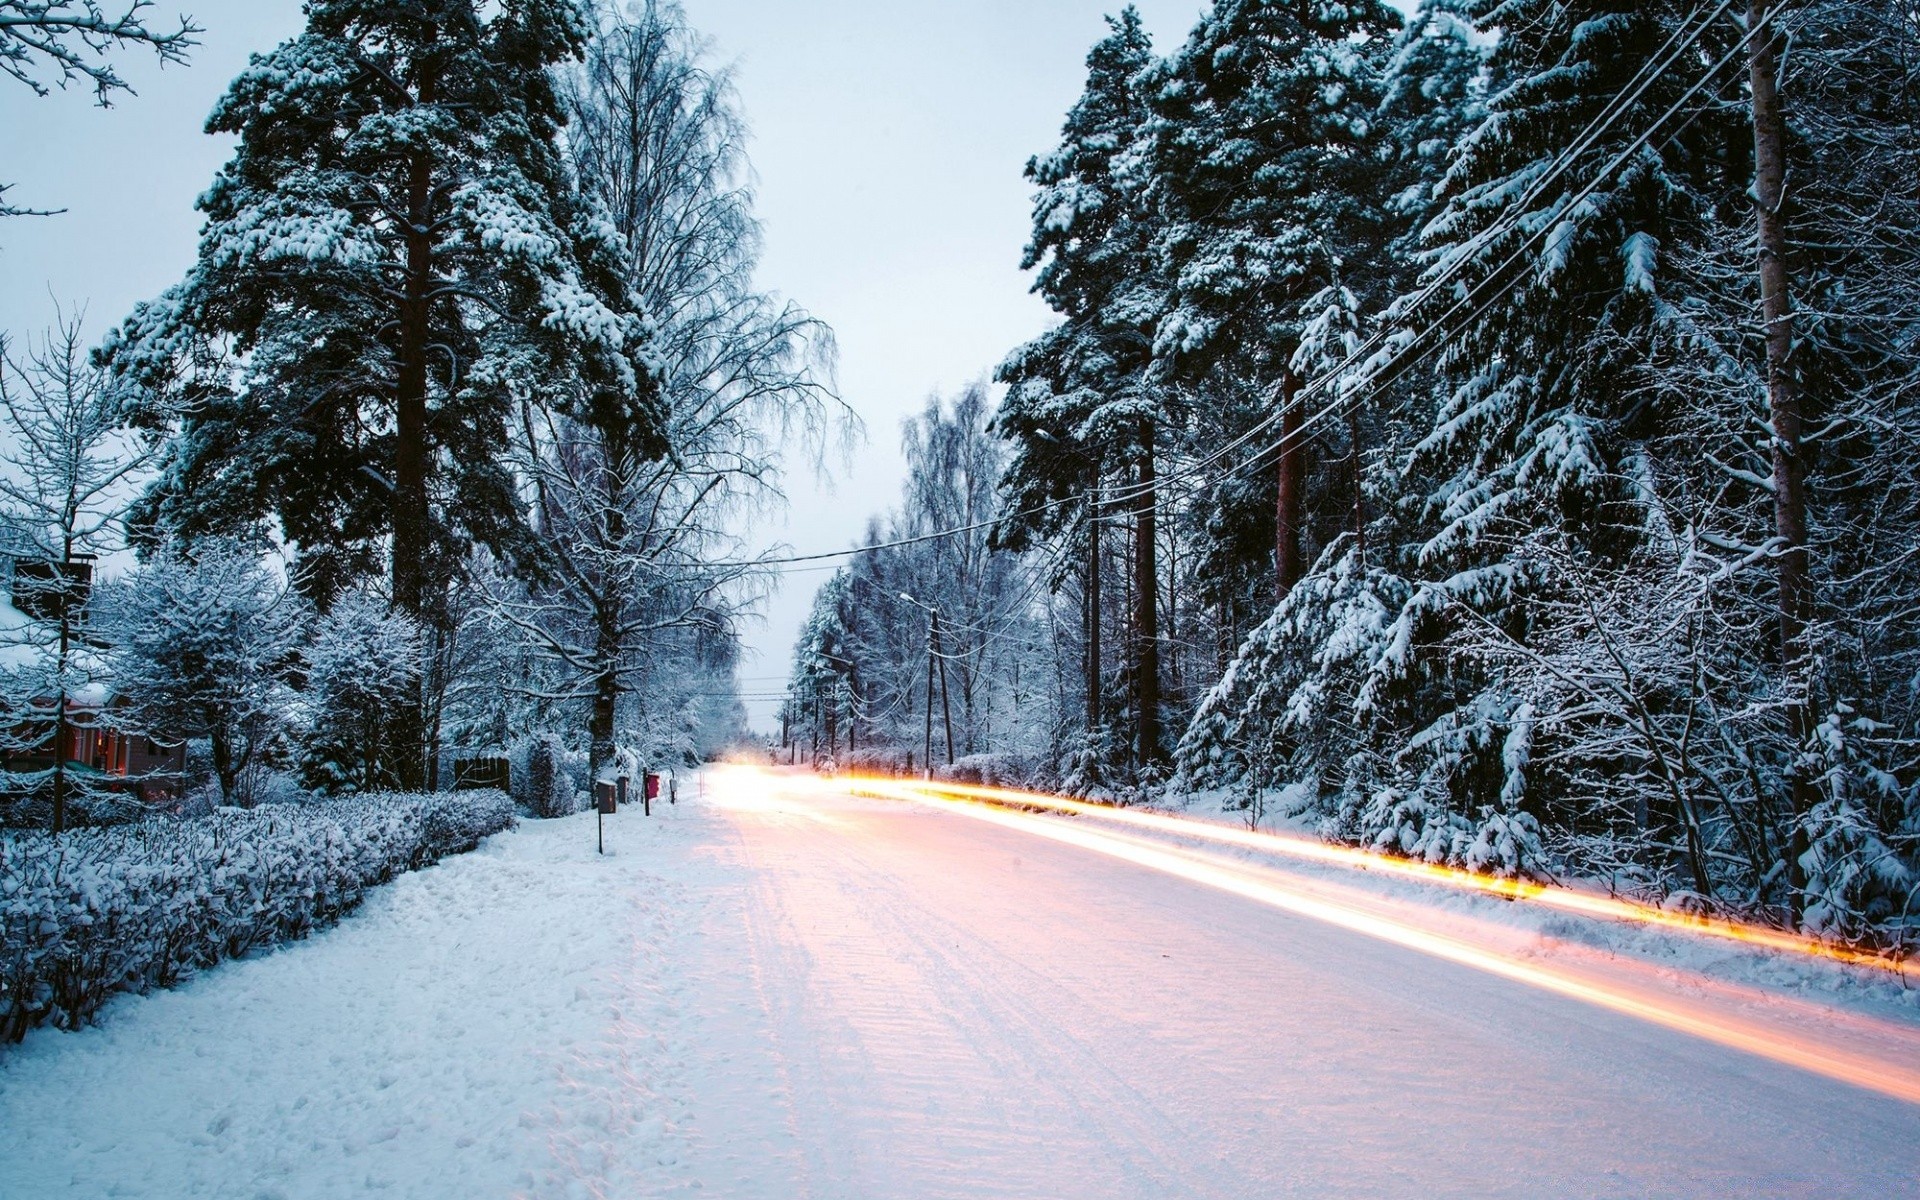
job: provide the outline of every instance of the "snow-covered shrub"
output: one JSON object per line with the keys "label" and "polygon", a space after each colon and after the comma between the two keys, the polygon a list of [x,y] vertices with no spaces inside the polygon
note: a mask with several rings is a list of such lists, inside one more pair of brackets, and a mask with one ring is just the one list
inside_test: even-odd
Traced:
{"label": "snow-covered shrub", "polygon": [[247,810],[223,809],[209,816],[53,834],[21,832],[0,834],[0,1040],[17,1041],[36,1025],[79,1028],[115,993],[169,986],[187,974],[258,947],[303,936],[357,906],[367,889],[451,854],[464,853],[514,822],[512,803],[498,791],[427,794],[374,794]]}
{"label": "snow-covered shrub", "polygon": [[533,816],[541,818],[563,817],[575,812],[575,789],[566,767],[565,752],[557,736],[547,733],[534,739],[526,751],[525,784],[521,801]]}
{"label": "snow-covered shrub", "polygon": [[909,756],[907,752],[888,749],[863,749],[845,752],[838,760],[840,770],[847,773],[877,775],[903,775],[909,772]]}
{"label": "snow-covered shrub", "polygon": [[935,766],[935,776],[958,782],[998,787],[1017,787],[1032,784],[1034,772],[1029,764],[1015,755],[999,753],[985,753],[961,757],[951,766]]}

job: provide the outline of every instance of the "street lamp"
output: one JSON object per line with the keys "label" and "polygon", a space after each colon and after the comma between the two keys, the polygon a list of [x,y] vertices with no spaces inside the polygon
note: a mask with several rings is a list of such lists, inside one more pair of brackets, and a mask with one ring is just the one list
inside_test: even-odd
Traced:
{"label": "street lamp", "polygon": [[928,640],[928,650],[924,760],[927,778],[931,779],[931,745],[934,672],[938,663],[944,729],[949,767],[954,764],[954,750],[948,689],[943,655],[939,651],[939,609],[919,601],[903,590],[899,596],[907,602],[927,612],[930,617]]}

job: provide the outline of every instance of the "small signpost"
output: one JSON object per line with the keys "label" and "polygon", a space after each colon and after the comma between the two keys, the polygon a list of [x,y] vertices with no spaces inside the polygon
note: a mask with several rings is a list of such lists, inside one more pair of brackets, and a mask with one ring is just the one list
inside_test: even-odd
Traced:
{"label": "small signpost", "polygon": [[594,783],[595,792],[598,834],[598,852],[604,854],[604,817],[617,811],[618,792],[614,783],[602,781]]}

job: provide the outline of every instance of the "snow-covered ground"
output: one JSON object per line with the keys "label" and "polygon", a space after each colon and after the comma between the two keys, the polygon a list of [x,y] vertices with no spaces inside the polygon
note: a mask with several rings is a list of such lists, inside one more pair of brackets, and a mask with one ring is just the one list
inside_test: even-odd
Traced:
{"label": "snow-covered ground", "polygon": [[[214,970],[173,992],[115,1001],[96,1028],[72,1035],[43,1030],[0,1056],[0,1196],[471,1197],[1066,1197],[1915,1195],[1920,1106],[1078,846],[928,807],[848,798],[798,780],[735,772],[649,822],[634,810],[609,821],[611,856],[594,855],[592,816],[526,824],[476,852],[394,882],[345,923],[307,942]],[[1902,1054],[1903,1030],[1783,997],[1782,1027]],[[1752,1006],[1711,986],[1686,992],[1694,1006]],[[1452,936],[1474,920],[1457,902],[1434,910]],[[1403,890],[1379,893],[1383,913],[1418,908]],[[1492,941],[1538,936],[1497,925]],[[1300,877],[1319,894],[1340,881]]]}

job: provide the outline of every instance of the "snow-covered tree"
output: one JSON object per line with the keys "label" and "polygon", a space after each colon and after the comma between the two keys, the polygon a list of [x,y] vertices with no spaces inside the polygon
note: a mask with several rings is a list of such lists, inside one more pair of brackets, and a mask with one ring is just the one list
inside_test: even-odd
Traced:
{"label": "snow-covered tree", "polygon": [[1163,218],[1156,242],[1172,284],[1169,304],[1157,323],[1154,345],[1157,371],[1169,377],[1197,376],[1226,364],[1233,373],[1272,391],[1268,442],[1277,442],[1274,547],[1276,589],[1283,597],[1307,566],[1308,451],[1304,408],[1296,397],[1304,382],[1293,360],[1315,308],[1308,303],[1361,267],[1378,238],[1378,221],[1374,114],[1385,38],[1401,26],[1396,12],[1378,0],[1291,3],[1280,0],[1219,0],[1153,77],[1153,188]]}
{"label": "snow-covered tree", "polygon": [[409,705],[417,704],[423,667],[424,639],[418,623],[395,606],[370,593],[355,590],[339,598],[318,621],[306,657],[307,673],[304,702],[309,723],[303,738],[303,773],[310,785],[334,792],[367,792],[398,787],[407,768],[409,730],[401,721]]}
{"label": "snow-covered tree", "polygon": [[1137,551],[1122,589],[1131,599],[1125,643],[1131,757],[1150,761],[1160,756],[1160,659],[1156,469],[1166,416],[1164,391],[1147,386],[1155,319],[1165,306],[1165,282],[1153,266],[1152,243],[1157,225],[1148,194],[1146,75],[1154,62],[1151,43],[1133,6],[1108,19],[1109,33],[1088,52],[1086,88],[1066,117],[1058,147],[1029,161],[1025,175],[1035,186],[1032,232],[1021,265],[1035,273],[1034,287],[1064,319],[1059,325],[1013,352],[997,372],[1010,389],[996,416],[996,426],[1016,447],[1004,484],[1010,513],[999,537],[1009,547],[1025,548],[1038,539],[1067,540],[1079,551],[1087,728],[1098,729],[1107,721],[1105,658],[1100,635],[1107,608],[1101,567],[1110,552],[1102,529],[1116,520],[1099,499],[1109,483],[1128,493],[1124,509]]}
{"label": "snow-covered tree", "polygon": [[206,739],[223,804],[247,805],[242,782],[250,771],[284,749],[298,705],[293,687],[311,620],[307,604],[255,549],[222,539],[207,539],[188,551],[168,546],[115,584],[107,631],[113,685],[125,706],[124,719],[141,732],[169,739]]}
{"label": "snow-covered tree", "polygon": [[70,799],[97,791],[91,780],[70,770],[71,709],[82,697],[96,706],[104,697],[97,633],[91,626],[90,594],[96,558],[123,545],[124,519],[149,456],[125,431],[126,414],[86,355],[78,313],[62,313],[56,326],[25,354],[12,354],[0,343],[0,540],[9,561],[12,603],[0,634],[7,661],[0,673],[0,748],[14,761],[45,761],[45,767],[8,774],[6,792],[47,799],[52,828],[57,832],[68,825]]}
{"label": "snow-covered tree", "polygon": [[[429,621],[470,540],[508,557],[524,548],[526,529],[504,453],[516,406],[534,399],[565,410],[599,403],[622,409],[636,445],[658,449],[641,350],[647,331],[619,277],[616,242],[602,217],[577,203],[557,138],[563,115],[551,70],[581,51],[590,27],[578,0],[531,0],[503,5],[437,0],[397,5],[360,0],[313,0],[304,33],[253,61],[214,110],[208,130],[238,136],[238,150],[200,202],[207,216],[196,264],[182,283],[136,310],[105,346],[104,361],[141,399],[146,420],[171,432],[163,471],[144,503],[144,519],[180,538],[245,530],[270,518],[297,556],[296,578],[321,604],[386,563],[391,598],[404,613]],[[427,751],[422,720],[420,746],[402,780],[418,785]]]}
{"label": "snow-covered tree", "polygon": [[461,0],[400,6],[326,0],[309,6],[307,32],[254,61],[216,108],[208,128],[240,137],[240,148],[201,202],[208,215],[195,270],[161,299],[141,306],[108,343],[104,357],[126,383],[144,386],[149,420],[178,422],[165,475],[147,502],[152,517],[186,535],[274,516],[303,555],[303,581],[327,595],[365,571],[387,535],[396,602],[421,612],[443,542],[456,531],[503,541],[512,527],[509,483],[496,461],[515,396],[561,394],[584,377],[609,387],[634,387],[639,317],[609,306],[619,287],[597,271],[604,246],[590,217],[575,210],[555,138],[561,114],[546,68],[578,52],[587,28],[572,0],[511,5],[495,11]]}
{"label": "snow-covered tree", "polygon": [[602,215],[622,286],[655,320],[648,345],[651,407],[665,455],[655,454],[640,413],[621,394],[603,393],[570,406],[526,404],[516,436],[516,466],[530,493],[538,572],[496,596],[495,614],[547,668],[535,691],[543,701],[577,711],[595,775],[612,764],[617,740],[632,737],[637,751],[679,760],[706,737],[693,729],[715,693],[731,690],[735,615],[752,594],[747,567],[706,567],[706,561],[737,559],[736,522],[779,501],[778,450],[816,440],[835,411],[830,334],[803,311],[754,286],[760,241],[744,152],[744,125],[729,73],[708,66],[705,48],[674,3],[650,2],[602,19],[582,67],[567,78],[568,149],[585,206]]}

